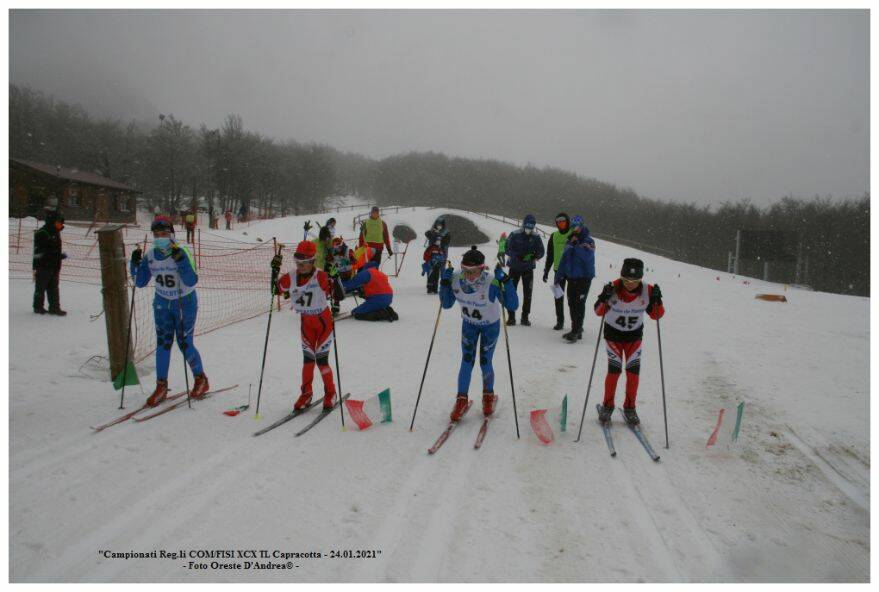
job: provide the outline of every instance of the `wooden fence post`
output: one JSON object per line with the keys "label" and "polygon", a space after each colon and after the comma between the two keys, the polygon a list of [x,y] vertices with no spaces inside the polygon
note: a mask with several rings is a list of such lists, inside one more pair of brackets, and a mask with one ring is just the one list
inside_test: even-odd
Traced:
{"label": "wooden fence post", "polygon": [[127,325],[129,313],[129,305],[127,295],[127,283],[126,258],[122,230],[125,225],[115,224],[105,226],[97,230],[101,267],[101,275],[103,302],[110,366],[110,379],[112,380],[124,370],[127,345],[125,340],[130,339]]}

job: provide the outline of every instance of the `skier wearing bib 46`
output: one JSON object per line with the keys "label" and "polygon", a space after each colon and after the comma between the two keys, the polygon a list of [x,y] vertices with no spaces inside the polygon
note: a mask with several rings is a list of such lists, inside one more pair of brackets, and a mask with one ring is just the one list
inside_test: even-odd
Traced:
{"label": "skier wearing bib 46", "polygon": [[144,254],[139,248],[132,252],[130,263],[130,273],[134,278],[136,287],[141,288],[147,285],[151,278],[155,277],[155,294],[153,302],[154,317],[157,337],[156,360],[157,385],[155,390],[147,399],[146,404],[154,408],[167,397],[167,381],[171,350],[175,336],[180,349],[193,372],[195,380],[189,396],[200,400],[209,389],[209,383],[203,369],[200,355],[194,344],[193,338],[198,309],[197,295],[195,289],[198,280],[192,255],[188,247],[175,242],[173,224],[169,218],[160,215],[155,218],[150,227],[154,236],[153,247]]}
{"label": "skier wearing bib 46", "polygon": [[494,375],[492,364],[493,353],[500,333],[501,305],[512,311],[518,309],[518,296],[507,275],[499,267],[495,269],[494,279],[486,269],[484,255],[474,246],[463,255],[460,274],[454,274],[452,269],[446,268],[442,274],[440,296],[442,307],[447,309],[452,307],[456,301],[460,304],[463,322],[461,339],[462,359],[458,377],[458,392],[454,408],[450,416],[452,421],[459,421],[468,407],[468,394],[472,371],[477,358],[477,347],[483,382],[483,411],[485,416],[492,416],[496,398],[493,391]]}
{"label": "skier wearing bib 46", "polygon": [[[329,359],[329,353],[333,343],[333,320],[329,302],[332,298],[338,302],[345,297],[337,281],[332,281],[326,272],[315,267],[316,245],[309,241],[301,241],[294,252],[295,271],[280,276],[274,286],[275,292],[291,299],[293,309],[300,314],[301,343],[304,357],[302,375],[301,393],[294,405],[294,410],[305,408],[310,404],[313,395],[312,386],[315,364],[319,369],[324,386],[323,409],[332,409],[336,391]],[[272,259],[271,265],[274,277],[279,275],[282,262],[281,254]]]}
{"label": "skier wearing bib 46", "polygon": [[621,278],[605,285],[595,304],[596,315],[604,316],[603,328],[608,358],[608,373],[605,380],[605,392],[603,404],[599,407],[599,419],[603,422],[609,421],[613,412],[616,386],[622,370],[624,358],[626,375],[625,400],[623,410],[627,422],[634,425],[640,422],[635,408],[639,379],[641,351],[645,312],[654,320],[661,319],[665,312],[659,286],[642,282],[644,265],[640,259],[628,258],[623,261]]}

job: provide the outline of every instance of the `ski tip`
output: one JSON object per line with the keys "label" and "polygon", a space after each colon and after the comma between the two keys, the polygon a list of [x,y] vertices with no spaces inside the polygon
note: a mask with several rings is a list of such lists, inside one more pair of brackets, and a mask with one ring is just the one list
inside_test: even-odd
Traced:
{"label": "ski tip", "polygon": [[616,457],[617,455],[616,451],[615,451],[611,453],[610,454],[611,457]]}

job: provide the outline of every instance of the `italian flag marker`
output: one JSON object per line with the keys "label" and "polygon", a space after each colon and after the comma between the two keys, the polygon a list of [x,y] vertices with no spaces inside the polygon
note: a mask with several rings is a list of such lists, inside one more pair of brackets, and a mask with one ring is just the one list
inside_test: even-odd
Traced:
{"label": "italian flag marker", "polygon": [[[550,444],[554,439],[554,433],[546,417],[548,409],[531,410],[530,421],[533,430],[539,440],[544,444]],[[556,417],[561,432],[565,432],[567,425],[567,402],[568,398],[566,394],[563,399],[560,407],[556,408],[556,413],[552,414]]]}
{"label": "italian flag marker", "polygon": [[[736,443],[738,439],[742,422],[744,409],[744,402],[741,402],[736,409],[736,418],[734,426],[730,435],[730,443]],[[706,447],[710,447],[716,444],[726,409],[720,409],[719,412],[716,424],[707,442]]]}
{"label": "italian flag marker", "polygon": [[376,421],[379,423],[388,423],[392,421],[391,400],[390,390],[389,388],[366,400],[357,400],[349,399],[345,400],[345,405],[351,419],[360,431],[365,430],[372,426]]}

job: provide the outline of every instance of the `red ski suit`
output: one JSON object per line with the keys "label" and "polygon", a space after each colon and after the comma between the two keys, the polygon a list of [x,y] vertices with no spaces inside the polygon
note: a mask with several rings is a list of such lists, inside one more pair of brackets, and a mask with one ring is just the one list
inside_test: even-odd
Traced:
{"label": "red ski suit", "polygon": [[[303,358],[301,394],[312,394],[312,384],[315,365],[319,368],[324,388],[324,399],[336,394],[332,370],[329,364],[329,352],[333,342],[333,320],[331,311],[327,304],[333,296],[333,286],[327,274],[322,270],[316,269],[310,274],[304,275],[296,274],[296,286],[302,288],[310,284],[312,288],[308,302],[314,301],[314,293],[324,297],[323,308],[318,312],[319,305],[311,311],[299,311],[301,322],[300,327]],[[291,277],[288,272],[278,279],[278,287],[281,292],[291,291]],[[294,311],[296,308],[296,298],[294,294]],[[308,290],[304,293],[308,297]],[[305,303],[304,299],[300,302]]]}
{"label": "red ski suit", "polygon": [[[647,284],[645,292],[643,281],[632,291],[626,290],[621,280],[613,281],[614,293],[609,303],[595,302],[595,313],[600,316],[613,315],[612,319],[606,317],[603,325],[608,359],[608,371],[605,382],[604,406],[612,409],[615,405],[615,391],[625,360],[626,380],[624,408],[635,408],[639,379],[643,325],[643,313],[646,312],[651,319],[657,320],[664,315],[663,303],[649,304],[653,289],[653,285]],[[632,310],[625,311],[626,307]]]}

